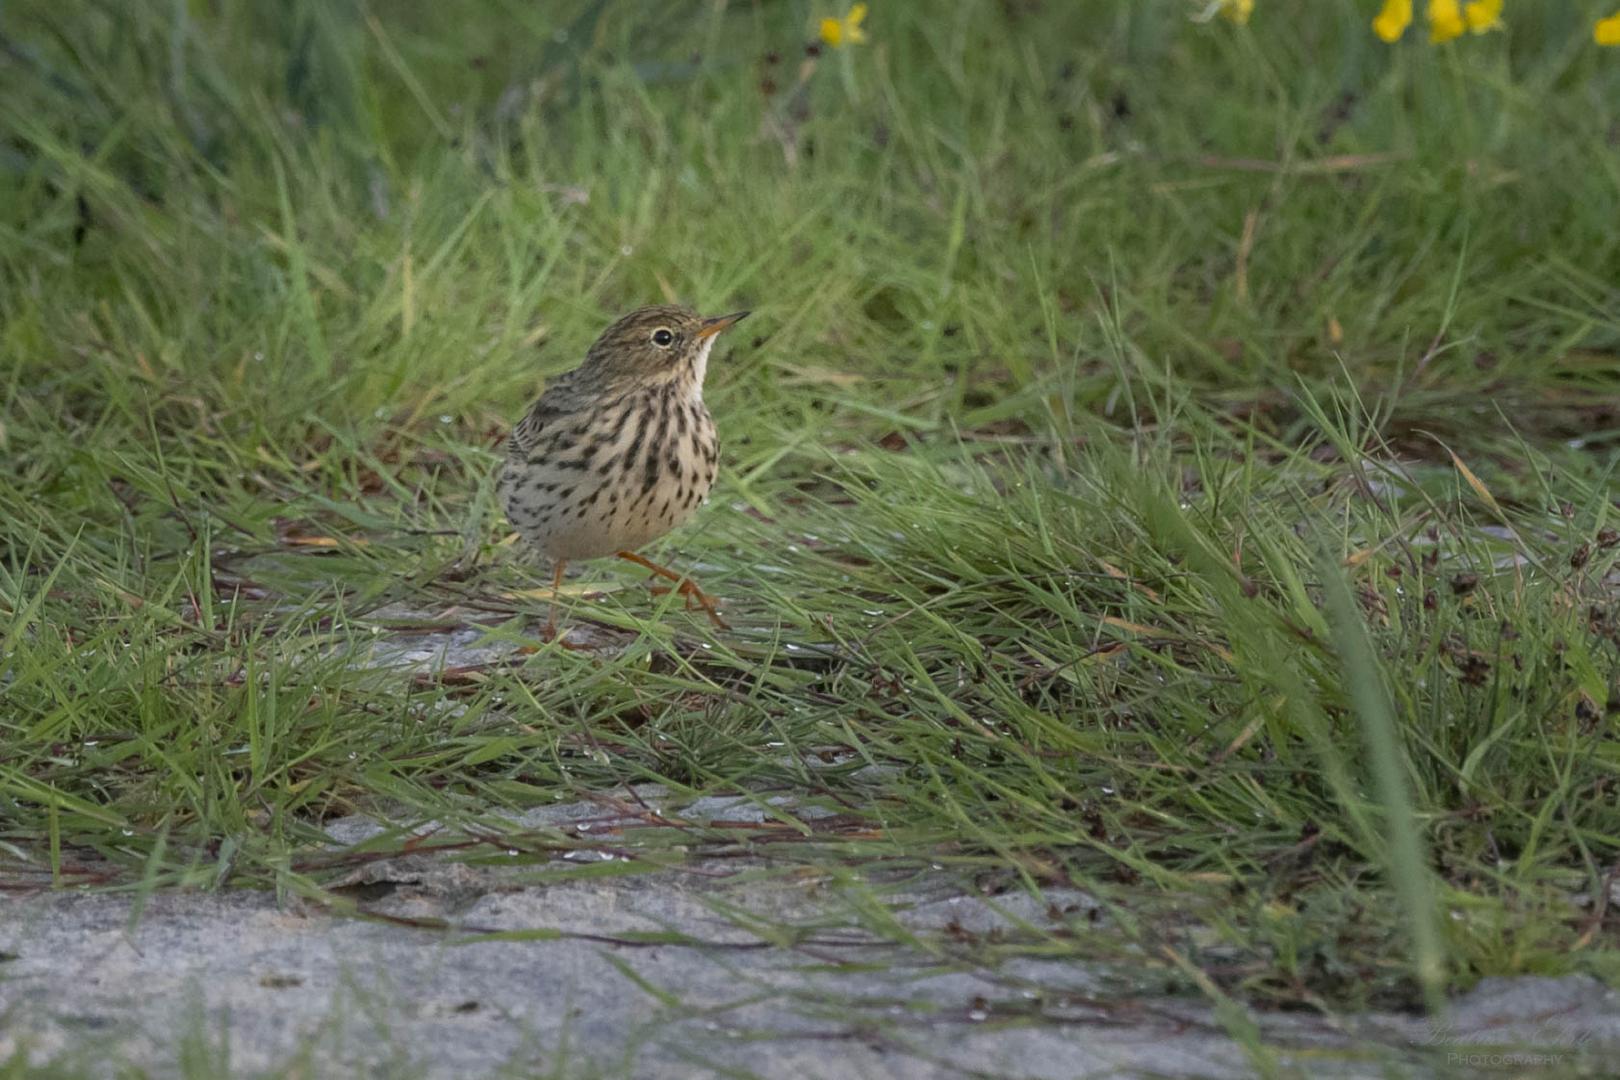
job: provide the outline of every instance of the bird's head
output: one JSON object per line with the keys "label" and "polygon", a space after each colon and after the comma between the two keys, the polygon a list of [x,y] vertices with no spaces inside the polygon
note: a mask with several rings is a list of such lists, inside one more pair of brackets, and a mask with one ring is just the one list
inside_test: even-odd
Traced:
{"label": "bird's head", "polygon": [[603,332],[587,353],[586,366],[606,381],[654,386],[690,379],[695,389],[701,387],[710,351],[718,334],[748,315],[746,311],[705,318],[686,308],[672,305],[656,305],[637,309],[617,320]]}

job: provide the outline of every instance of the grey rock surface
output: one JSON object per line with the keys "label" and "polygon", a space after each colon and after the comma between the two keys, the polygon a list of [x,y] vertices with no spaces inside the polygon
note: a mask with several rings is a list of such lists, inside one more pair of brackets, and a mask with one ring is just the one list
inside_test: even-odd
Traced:
{"label": "grey rock surface", "polygon": [[[852,928],[845,896],[821,877],[735,875],[736,863],[540,882],[536,875],[582,867],[561,858],[519,868],[409,853],[362,863],[340,882],[339,894],[356,897],[369,917],[351,917],[258,890],[153,894],[133,924],[131,894],[39,891],[0,898],[0,1062],[15,1055],[100,1077],[132,1065],[158,1075],[426,1076],[827,1077],[1251,1077],[1269,1066],[1308,1076],[1608,1074],[1604,1062],[1620,1061],[1620,997],[1591,978],[1488,980],[1457,1002],[1443,1022],[1389,1014],[1329,1019],[1305,1013],[1256,1016],[1261,1057],[1235,1040],[1205,1000],[1147,993],[1114,971],[1022,958],[989,971],[953,962],[948,949],[894,945],[908,931],[935,942],[944,928],[975,933],[1050,921],[1053,910],[1084,913],[1091,901],[1081,894],[966,896],[945,881],[913,883],[890,909],[902,933],[882,942]],[[598,804],[568,804],[524,814],[528,827],[587,829],[603,815]],[[749,800],[708,800],[680,809],[687,820],[759,820],[764,814]],[[331,827],[334,840],[352,845],[380,828],[351,818]],[[794,942],[770,939],[784,926],[803,930]]]}

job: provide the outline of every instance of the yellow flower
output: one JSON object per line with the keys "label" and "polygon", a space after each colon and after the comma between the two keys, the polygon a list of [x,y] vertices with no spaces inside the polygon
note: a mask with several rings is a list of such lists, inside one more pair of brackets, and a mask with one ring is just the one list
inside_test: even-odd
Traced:
{"label": "yellow flower", "polygon": [[838,48],[845,44],[859,44],[865,42],[866,35],[860,24],[864,21],[868,8],[867,3],[854,3],[843,18],[825,18],[820,21],[820,37],[829,47]]}
{"label": "yellow flower", "polygon": [[1429,0],[1427,15],[1430,26],[1430,43],[1439,43],[1449,41],[1461,35],[1466,27],[1461,11],[1459,0]]}
{"label": "yellow flower", "polygon": [[1400,39],[1411,22],[1413,9],[1412,0],[1384,0],[1383,7],[1371,25],[1376,35],[1386,43],[1394,43]]}
{"label": "yellow flower", "polygon": [[1594,25],[1594,41],[1601,46],[1620,46],[1620,11],[1611,16],[1600,20]]}
{"label": "yellow flower", "polygon": [[1247,25],[1253,11],[1255,0],[1219,0],[1220,11],[1230,21],[1238,25]]}
{"label": "yellow flower", "polygon": [[1504,0],[1471,0],[1464,7],[1464,18],[1470,30],[1476,35],[1502,26],[1501,15]]}

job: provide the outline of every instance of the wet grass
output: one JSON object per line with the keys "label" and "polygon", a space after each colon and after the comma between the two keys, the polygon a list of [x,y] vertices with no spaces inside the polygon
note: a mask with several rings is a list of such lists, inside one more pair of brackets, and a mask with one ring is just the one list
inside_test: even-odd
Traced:
{"label": "wet grass", "polygon": [[[807,58],[807,7],[575,3],[472,19],[421,7],[212,5],[7,4],[0,109],[0,353],[4,400],[0,486],[0,850],[15,885],[268,886],[318,896],[339,863],[322,854],[321,822],[358,811],[550,860],[491,812],[661,782],[678,794],[785,793],[837,816],[750,835],[693,828],[681,843],[847,873],[949,872],[985,891],[1077,885],[1103,900],[1112,933],[1063,920],[1016,940],[961,937],[952,948],[990,966],[1008,951],[1140,963],[1251,1004],[1412,1005],[1490,973],[1620,972],[1608,899],[1620,861],[1614,446],[1620,434],[1620,174],[1615,165],[1620,69],[1553,11],[1515,11],[1512,31],[1442,49],[1377,44],[1347,1],[1307,24],[1191,25],[1177,4],[973,5],[952,13],[873,12],[870,45]],[[666,298],[757,313],[717,354],[708,389],[727,455],[711,507],[658,550],[721,596],[735,632],[717,632],[615,567],[591,566],[568,611],[622,643],[416,677],[354,662],[410,617],[532,646],[546,569],[524,561],[495,510],[491,472],[506,424],[622,309]]]}

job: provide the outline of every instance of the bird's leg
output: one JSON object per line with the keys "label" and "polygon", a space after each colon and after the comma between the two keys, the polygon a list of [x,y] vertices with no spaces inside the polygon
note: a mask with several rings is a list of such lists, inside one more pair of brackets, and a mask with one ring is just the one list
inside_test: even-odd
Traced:
{"label": "bird's leg", "polygon": [[699,604],[717,628],[730,630],[729,626],[720,616],[713,599],[706,594],[689,578],[651,561],[636,553],[629,551],[618,551],[617,556],[640,566],[663,578],[675,582],[678,594],[690,601],[694,601]]}
{"label": "bird's leg", "polygon": [[566,560],[560,558],[555,560],[552,585],[552,589],[548,613],[548,619],[542,635],[542,639],[549,642],[557,636],[557,610],[559,603],[560,588],[562,583],[566,564]]}

